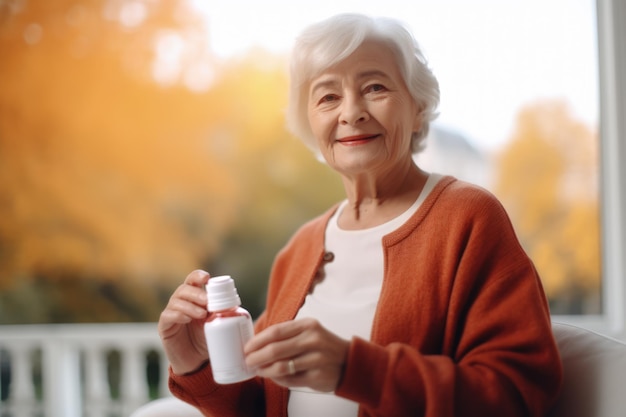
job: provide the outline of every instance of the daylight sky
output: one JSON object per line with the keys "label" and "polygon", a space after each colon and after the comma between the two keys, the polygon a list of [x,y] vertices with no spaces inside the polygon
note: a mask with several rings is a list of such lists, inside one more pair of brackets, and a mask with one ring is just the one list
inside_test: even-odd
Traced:
{"label": "daylight sky", "polygon": [[318,0],[314,2],[287,0],[189,0],[193,7],[206,18],[213,53],[226,58],[241,54],[255,45],[276,53],[288,53],[295,37],[306,25],[336,13],[348,11],[399,18],[413,31],[440,83],[441,99],[439,123],[462,133],[478,146],[487,149],[495,149],[507,139],[513,128],[515,115],[521,106],[543,98],[563,98],[569,101],[575,114],[590,125],[595,126],[598,118],[598,97],[595,4],[593,0],[367,0]]}

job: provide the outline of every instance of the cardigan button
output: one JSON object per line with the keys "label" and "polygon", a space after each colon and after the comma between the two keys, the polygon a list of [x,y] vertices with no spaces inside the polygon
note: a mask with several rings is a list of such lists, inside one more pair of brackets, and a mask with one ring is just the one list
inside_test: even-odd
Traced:
{"label": "cardigan button", "polygon": [[333,261],[334,259],[334,253],[332,252],[325,252],[323,256],[323,258],[324,262],[328,263]]}

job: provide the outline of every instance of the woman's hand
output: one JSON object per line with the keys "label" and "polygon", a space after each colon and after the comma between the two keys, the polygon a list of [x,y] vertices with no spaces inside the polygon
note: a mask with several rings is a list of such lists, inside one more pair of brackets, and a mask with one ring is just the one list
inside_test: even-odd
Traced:
{"label": "woman's hand", "polygon": [[306,318],[272,325],[255,336],[245,347],[247,366],[257,369],[257,375],[271,379],[278,384],[289,387],[304,386],[320,391],[329,392],[335,390],[341,378],[349,347],[349,341],[340,338],[326,329],[316,320]]}
{"label": "woman's hand", "polygon": [[174,373],[180,375],[191,372],[197,369],[208,360],[207,348],[203,325],[207,315],[207,295],[204,287],[210,277],[206,271],[196,270],[189,274],[183,283],[178,287],[170,298],[168,304],[161,314],[158,325],[158,330],[167,356]]}

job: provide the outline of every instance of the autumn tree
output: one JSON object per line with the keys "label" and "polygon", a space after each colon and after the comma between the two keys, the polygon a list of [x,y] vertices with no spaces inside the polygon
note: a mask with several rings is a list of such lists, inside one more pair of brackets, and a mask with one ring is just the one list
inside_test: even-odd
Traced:
{"label": "autumn tree", "polygon": [[519,114],[513,135],[499,156],[496,172],[495,192],[500,197],[511,216],[523,245],[536,265],[555,313],[598,313],[600,285],[597,138],[595,132],[574,116],[566,103],[558,100],[536,102],[522,109]]}
{"label": "autumn tree", "polygon": [[330,181],[320,181],[326,188],[313,185],[313,180],[329,174],[284,128],[283,112],[287,85],[283,58],[252,51],[249,58],[228,62],[217,61],[208,50],[206,29],[185,6],[185,2],[144,2],[55,0],[42,2],[0,1],[0,318],[5,322],[102,321],[155,320],[167,297],[191,269],[213,266],[217,273],[233,273],[253,283],[250,292],[260,300],[273,254],[300,221],[325,207],[335,198]]}

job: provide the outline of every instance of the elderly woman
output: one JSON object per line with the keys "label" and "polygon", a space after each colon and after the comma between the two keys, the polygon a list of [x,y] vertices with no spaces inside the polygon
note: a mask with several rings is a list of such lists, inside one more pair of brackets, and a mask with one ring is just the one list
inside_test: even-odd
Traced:
{"label": "elderly woman", "polygon": [[499,202],[485,190],[450,177],[424,172],[415,163],[412,154],[420,150],[439,101],[438,84],[410,33],[397,21],[342,14],[307,28],[296,42],[292,59],[289,128],[342,177],[347,199],[300,228],[275,259],[270,278],[266,309],[255,324],[257,334],[245,347],[247,364],[258,370],[255,379],[233,385],[218,385],[213,380],[202,329],[207,300],[203,286],[210,276],[204,271],[193,271],[172,296],[160,319],[159,330],[170,364],[170,390],[210,416],[324,417],[405,416],[542,416],[547,412],[561,384],[561,364],[552,334],[548,307],[536,269],[521,247],[506,214]]}

